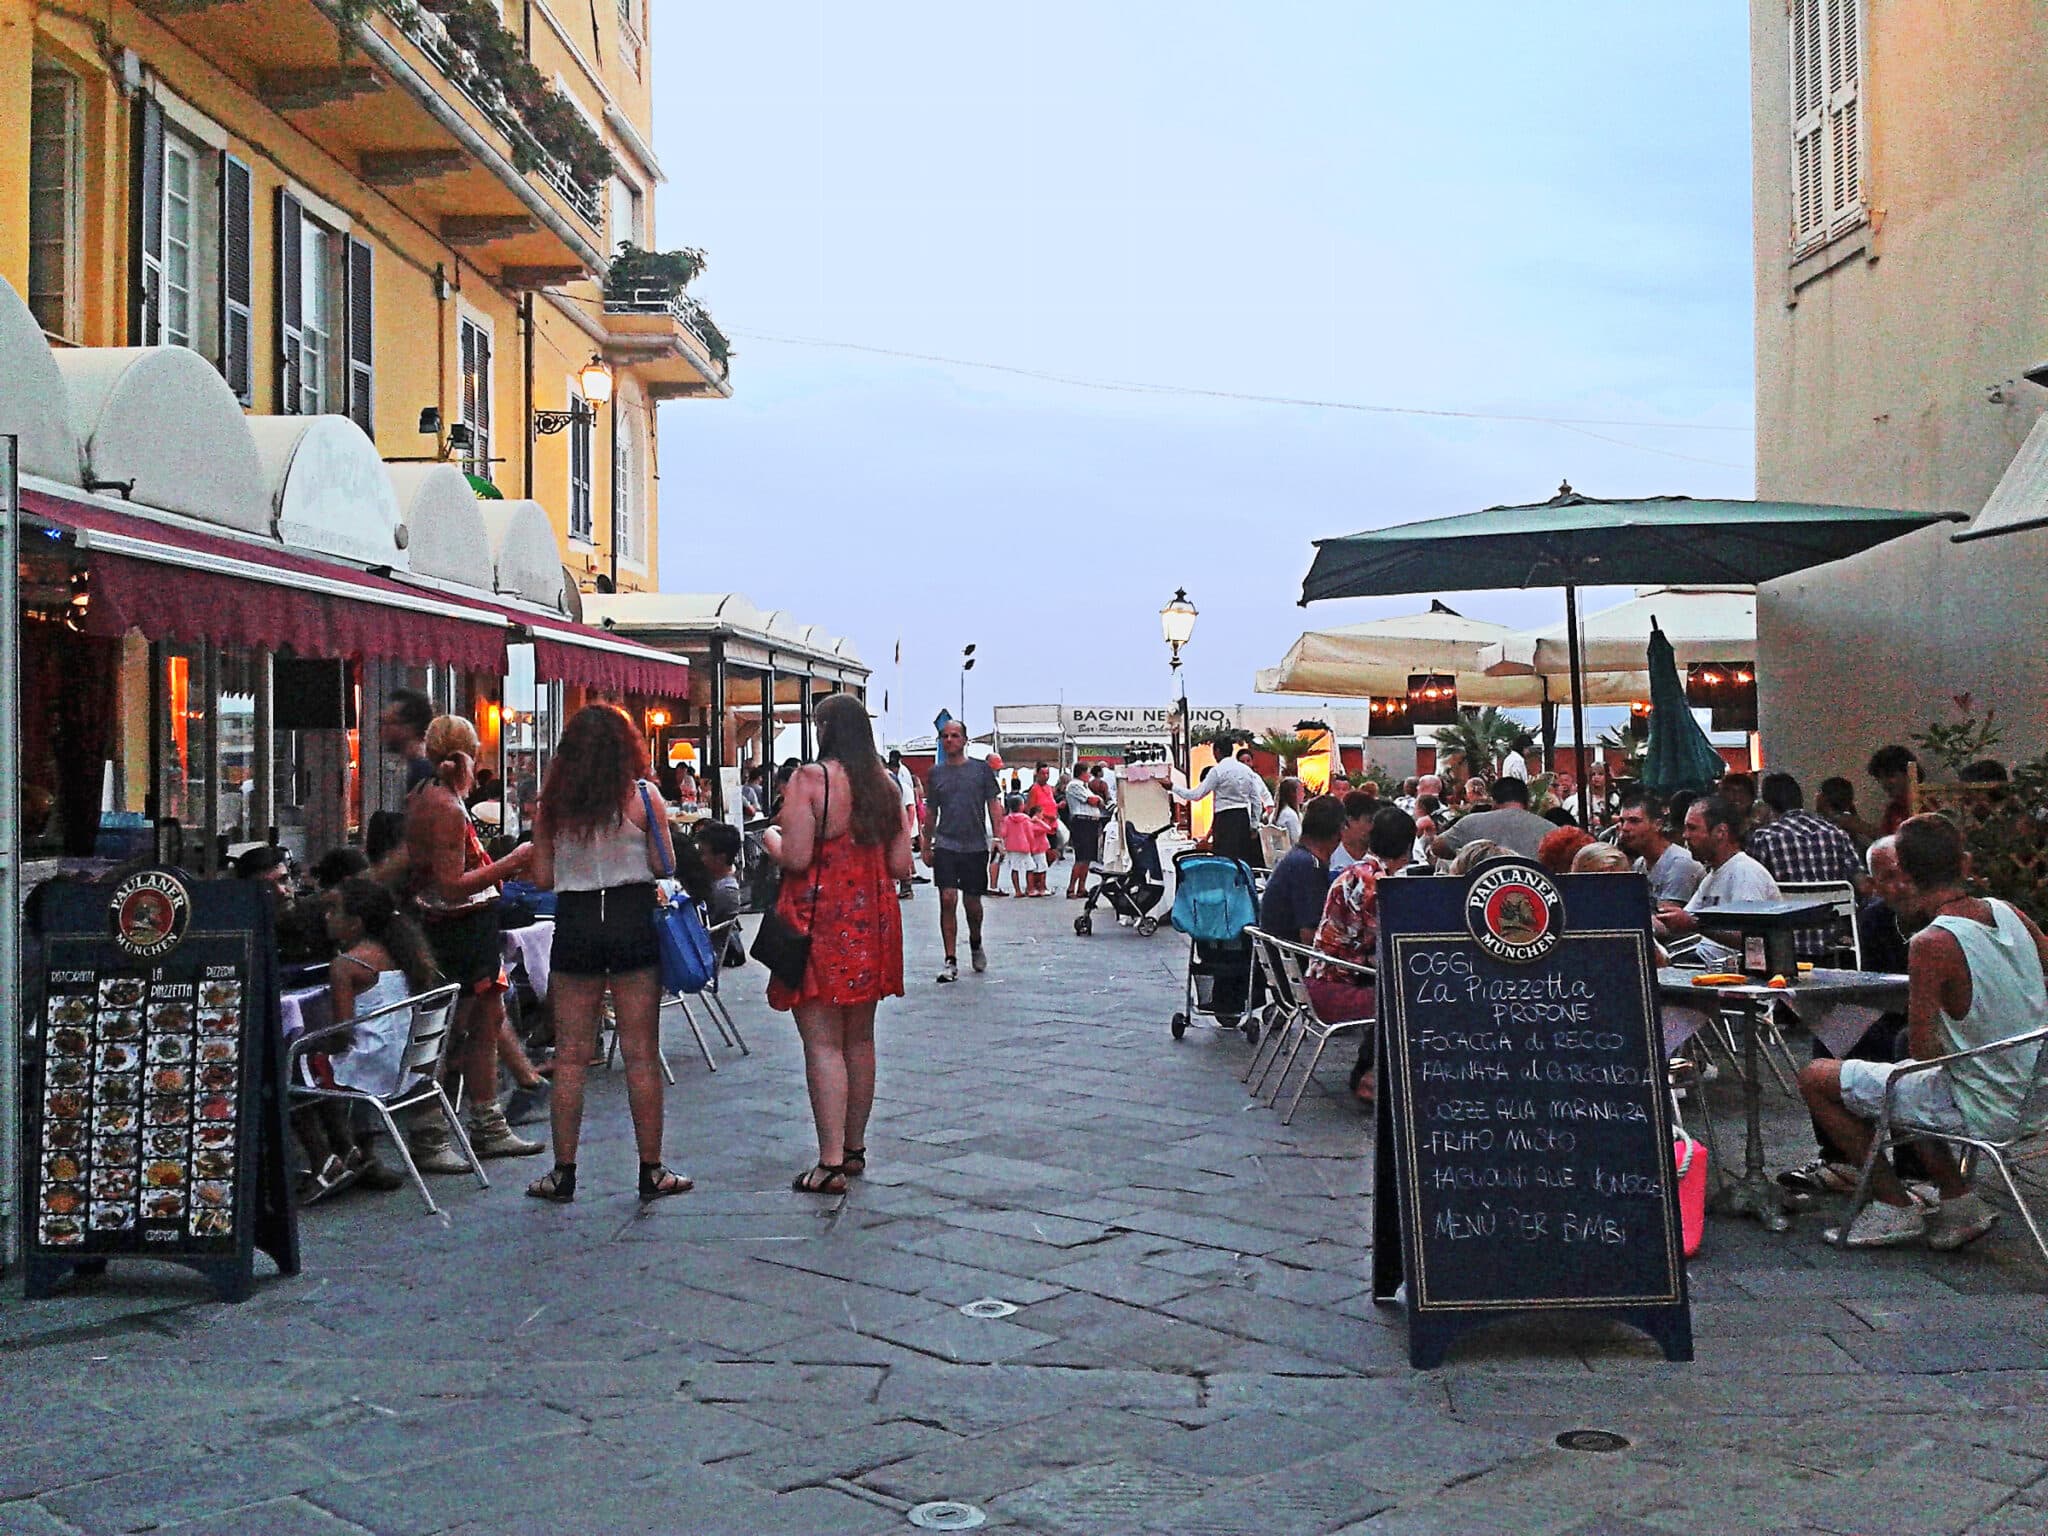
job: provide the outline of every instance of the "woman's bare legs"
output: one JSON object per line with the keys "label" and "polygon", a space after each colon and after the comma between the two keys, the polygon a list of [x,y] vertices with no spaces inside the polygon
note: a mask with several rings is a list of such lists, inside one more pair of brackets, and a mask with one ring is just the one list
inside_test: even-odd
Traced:
{"label": "woman's bare legs", "polygon": [[840,1010],[843,1019],[844,1039],[843,1051],[847,1081],[842,1160],[845,1148],[865,1149],[867,1125],[873,1103],[876,1079],[876,1063],[873,1029],[876,1005],[870,1003]]}
{"label": "woman's bare legs", "polygon": [[550,1103],[554,1152],[557,1163],[572,1165],[577,1161],[586,1074],[595,1043],[606,977],[556,974],[551,984],[557,1035],[553,1094]]}
{"label": "woman's bare legs", "polygon": [[661,1163],[664,1122],[664,1089],[659,1060],[659,1015],[660,991],[657,970],[650,968],[612,977],[611,984],[615,1005],[618,1039],[625,1066],[628,1100],[641,1164],[648,1165]]}
{"label": "woman's bare legs", "polygon": [[849,1089],[843,1008],[819,1003],[800,1003],[793,1009],[805,1055],[807,1085],[812,1107],[818,1147],[818,1163],[833,1169],[843,1162],[846,1139]]}

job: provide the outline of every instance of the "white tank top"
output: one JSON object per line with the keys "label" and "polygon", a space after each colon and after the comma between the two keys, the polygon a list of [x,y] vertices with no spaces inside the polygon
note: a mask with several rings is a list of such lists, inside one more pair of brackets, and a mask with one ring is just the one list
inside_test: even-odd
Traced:
{"label": "white tank top", "polygon": [[[2031,934],[2007,902],[1989,899],[1996,928],[1959,916],[1939,916],[1932,923],[1958,940],[1969,968],[1972,1005],[1960,1020],[1937,1014],[1951,1050],[1970,1050],[2048,1025],[2048,990],[2039,952]],[[2004,1136],[2022,1111],[2029,1122],[2039,1122],[2048,1106],[2027,1103],[2039,1045],[1961,1062],[1945,1069],[1953,1097],[1967,1124],[1985,1135]]]}
{"label": "white tank top", "polygon": [[554,868],[554,891],[559,892],[593,891],[653,882],[648,861],[649,847],[647,833],[622,814],[617,826],[600,827],[587,836],[559,835],[555,841]]}

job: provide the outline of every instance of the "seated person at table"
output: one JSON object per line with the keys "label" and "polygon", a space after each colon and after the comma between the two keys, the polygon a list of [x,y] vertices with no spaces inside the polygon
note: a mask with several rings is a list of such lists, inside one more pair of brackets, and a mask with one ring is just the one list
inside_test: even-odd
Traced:
{"label": "seated person at table", "polygon": [[1320,924],[1331,879],[1328,862],[1340,842],[1344,816],[1342,801],[1327,795],[1313,798],[1303,812],[1301,839],[1274,867],[1260,900],[1259,925],[1264,932],[1305,946],[1313,943],[1316,928]]}
{"label": "seated person at table", "polygon": [[1707,872],[1680,844],[1667,837],[1661,804],[1649,793],[1638,788],[1621,796],[1617,835],[1620,848],[1634,857],[1636,870],[1647,875],[1652,902],[1684,903],[1694,894]]}
{"label": "seated person at table", "polygon": [[1578,851],[1596,841],[1591,834],[1575,826],[1560,826],[1543,838],[1538,848],[1537,861],[1544,869],[1553,874],[1565,874],[1571,872],[1572,861]]}
{"label": "seated person at table", "polygon": [[1381,804],[1370,795],[1354,790],[1343,794],[1341,801],[1345,813],[1339,847],[1331,853],[1330,868],[1333,876],[1340,874],[1365,856],[1372,822]]}
{"label": "seated person at table", "polygon": [[[1394,805],[1384,805],[1374,814],[1364,855],[1338,875],[1330,887],[1313,945],[1321,954],[1354,966],[1375,967],[1378,937],[1377,890],[1380,878],[1397,874],[1409,864],[1415,840],[1414,818]],[[1371,1019],[1375,1016],[1375,992],[1371,980],[1355,971],[1318,960],[1311,963],[1306,973],[1308,999],[1317,1016],[1328,1024]],[[1350,1078],[1353,1095],[1369,1103],[1374,1094],[1374,1035],[1370,1028],[1362,1032],[1357,1059]]]}
{"label": "seated person at table", "polygon": [[[1745,850],[1781,882],[1830,882],[1847,884],[1860,891],[1864,884],[1864,868],[1853,841],[1843,831],[1803,808],[1803,792],[1794,776],[1776,771],[1764,776],[1761,788],[1762,803],[1773,812],[1770,821],[1752,830]],[[1844,941],[1827,926],[1796,931],[1794,941],[1797,958],[1819,962]]]}
{"label": "seated person at table", "polygon": [[[399,913],[390,889],[366,877],[350,877],[324,897],[327,929],[337,951],[328,973],[333,1022],[340,1024],[431,989],[441,981],[422,933],[413,922]],[[293,1126],[311,1165],[300,1187],[300,1203],[312,1203],[354,1182],[379,1191],[398,1188],[404,1180],[382,1164],[354,1134],[347,1102],[329,1100],[307,1103],[293,1112]],[[301,1068],[311,1086],[350,1088],[387,1098],[401,1087],[402,1057],[411,1036],[413,1012],[398,1009],[353,1032],[327,1037],[324,1050],[308,1051]]]}
{"label": "seated person at table", "polygon": [[[1960,829],[1942,816],[1927,814],[1905,819],[1895,836],[1896,872],[1880,876],[1880,893],[1904,922],[1918,926],[1908,950],[1910,1059],[1920,1061],[1998,1043],[2040,1028],[2048,1014],[2048,987],[2043,984],[2048,942],[2030,919],[2005,902],[1967,894],[1968,858]],[[1913,1074],[1901,1081],[1894,1103],[1895,1123],[2003,1139],[2026,1109],[2039,1045]],[[1931,1215],[1882,1162],[1873,1169],[1873,1199],[1841,1238],[1850,1247],[1887,1246],[1924,1239],[1936,1250],[1958,1249],[1988,1231],[1998,1214],[1970,1189],[1947,1145],[1922,1142],[1919,1151],[1941,1197]],[[1801,1069],[1800,1088],[1817,1122],[1855,1164],[1867,1155],[1888,1082],[1904,1063],[1819,1060]]]}
{"label": "seated person at table", "polygon": [[1632,871],[1632,862],[1626,852],[1615,845],[1594,841],[1579,847],[1574,854],[1568,872],[1573,874],[1594,873],[1623,873]]}
{"label": "seated person at table", "polygon": [[315,885],[322,892],[334,889],[350,878],[367,874],[370,869],[370,861],[365,851],[349,846],[341,846],[330,850],[314,863],[310,872]]}
{"label": "seated person at table", "polygon": [[1447,875],[1459,878],[1468,876],[1482,865],[1497,859],[1513,857],[1512,851],[1489,839],[1481,838],[1466,844],[1450,862],[1446,870]]}
{"label": "seated person at table", "polygon": [[1436,839],[1433,852],[1440,859],[1450,858],[1470,842],[1484,837],[1526,858],[1535,859],[1543,839],[1556,829],[1552,823],[1528,810],[1529,791],[1525,782],[1517,778],[1503,777],[1495,780],[1491,790],[1494,808],[1468,812]]}
{"label": "seated person at table", "polygon": [[[694,835],[694,841],[703,866],[711,881],[710,891],[705,899],[708,926],[715,928],[740,916],[744,906],[744,896],[735,870],[742,846],[742,834],[728,822],[707,821],[699,825]],[[746,959],[744,944],[736,927],[728,935],[722,963],[728,966],[743,965]]]}
{"label": "seated person at table", "polygon": [[1659,904],[1655,929],[1662,938],[1700,932],[1712,932],[1710,910],[1720,905],[1779,900],[1781,893],[1771,873],[1741,849],[1741,815],[1730,802],[1717,795],[1694,801],[1687,809],[1683,832],[1688,850],[1709,872],[1684,906],[1668,901]]}

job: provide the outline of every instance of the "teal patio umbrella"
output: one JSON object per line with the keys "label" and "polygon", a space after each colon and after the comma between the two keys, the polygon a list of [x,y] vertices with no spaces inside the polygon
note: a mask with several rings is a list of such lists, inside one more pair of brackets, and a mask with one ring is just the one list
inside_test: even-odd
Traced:
{"label": "teal patio umbrella", "polygon": [[[1758,584],[1799,570],[1836,561],[1933,523],[1965,520],[1965,514],[1791,502],[1693,499],[1682,495],[1612,500],[1583,496],[1566,484],[1549,501],[1486,510],[1319,540],[1300,603],[1346,597],[1406,595],[1432,591],[1561,586],[1565,589],[1575,739],[1583,745],[1584,674],[1579,649],[1577,589],[1585,585]],[[1586,785],[1580,784],[1581,819],[1587,812]]]}
{"label": "teal patio umbrella", "polygon": [[1678,675],[1674,649],[1653,617],[1647,655],[1651,700],[1650,729],[1641,777],[1645,788],[1665,799],[1680,789],[1704,792],[1717,782],[1724,770],[1724,763],[1696,720],[1686,700],[1684,685]]}

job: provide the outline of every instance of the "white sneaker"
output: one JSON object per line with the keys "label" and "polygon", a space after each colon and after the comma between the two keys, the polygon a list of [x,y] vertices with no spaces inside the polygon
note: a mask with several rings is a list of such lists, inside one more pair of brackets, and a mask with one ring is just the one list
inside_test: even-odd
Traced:
{"label": "white sneaker", "polygon": [[1928,1223],[1928,1246],[1936,1251],[1948,1252],[1958,1250],[1984,1235],[1998,1221],[2000,1213],[1978,1194],[1973,1191],[1953,1199],[1941,1201],[1931,1214]]}
{"label": "white sneaker", "polygon": [[959,971],[957,959],[948,955],[936,979],[938,983],[944,984],[957,982]]}
{"label": "white sneaker", "polygon": [[1873,1200],[1858,1215],[1845,1234],[1840,1227],[1830,1227],[1826,1234],[1829,1241],[1851,1248],[1870,1248],[1896,1246],[1919,1242],[1927,1235],[1925,1211],[1916,1203],[1901,1207]]}

